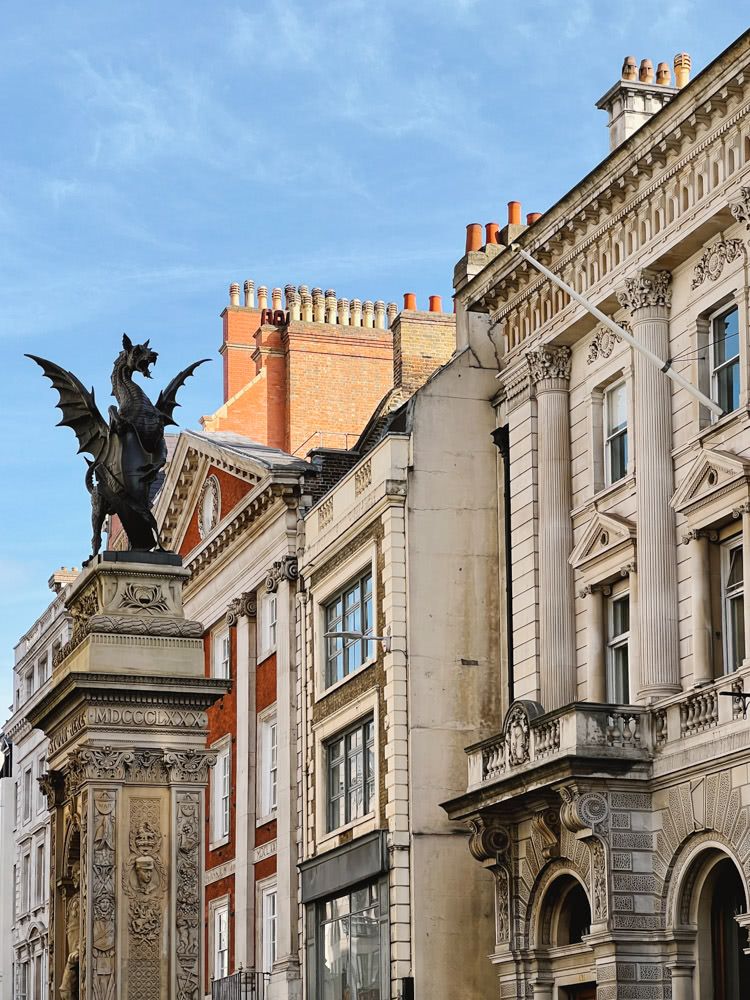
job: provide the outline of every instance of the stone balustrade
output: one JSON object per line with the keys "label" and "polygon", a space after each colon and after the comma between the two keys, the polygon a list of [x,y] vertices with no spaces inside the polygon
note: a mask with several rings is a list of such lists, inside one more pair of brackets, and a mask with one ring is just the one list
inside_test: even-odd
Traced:
{"label": "stone balustrade", "polygon": [[740,693],[745,689],[745,676],[750,677],[750,667],[739,672],[724,676],[708,684],[671,697],[651,707],[577,703],[546,713],[535,702],[516,702],[509,712],[502,733],[467,748],[469,790],[488,784],[503,782],[565,757],[618,759],[622,762],[652,761],[707,739],[738,729],[747,730],[747,716]]}

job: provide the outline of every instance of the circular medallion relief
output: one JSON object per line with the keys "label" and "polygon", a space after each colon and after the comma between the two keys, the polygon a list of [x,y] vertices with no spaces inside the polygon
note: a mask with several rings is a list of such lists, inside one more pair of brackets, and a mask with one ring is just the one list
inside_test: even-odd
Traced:
{"label": "circular medallion relief", "polygon": [[207,537],[219,521],[220,501],[220,485],[216,476],[212,475],[206,479],[201,491],[198,507],[198,528],[201,539]]}

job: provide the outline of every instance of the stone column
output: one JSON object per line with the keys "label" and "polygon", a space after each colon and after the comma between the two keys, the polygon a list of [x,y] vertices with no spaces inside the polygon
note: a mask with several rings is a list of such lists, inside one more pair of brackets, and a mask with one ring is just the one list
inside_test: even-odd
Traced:
{"label": "stone column", "polygon": [[528,351],[526,355],[537,398],[538,458],[540,614],[540,683],[542,704],[548,712],[576,699],[576,661],[573,584],[573,574],[568,560],[572,550],[570,445],[568,388],[571,362],[571,348],[564,347],[542,347]]}
{"label": "stone column", "polygon": [[693,675],[694,686],[708,683],[713,679],[712,658],[712,625],[710,583],[710,562],[709,535],[706,531],[692,530],[683,537],[683,542],[689,545],[692,613]]}
{"label": "stone column", "polygon": [[270,1000],[295,995],[295,987],[290,987],[289,983],[298,983],[301,977],[298,953],[298,933],[297,806],[296,679],[296,652],[295,595],[298,569],[296,556],[288,555],[272,567],[266,581],[266,592],[277,592],[277,648],[276,655],[277,697],[276,710],[278,739],[277,764],[277,866],[276,878],[277,898],[277,958],[272,971],[269,994]]}
{"label": "stone column", "polygon": [[591,702],[603,704],[606,700],[606,670],[604,608],[604,598],[602,586],[588,585],[580,594],[587,599],[587,632],[586,636],[587,652],[587,699]]}
{"label": "stone column", "polygon": [[[650,700],[680,691],[676,541],[673,511],[670,505],[673,488],[671,385],[665,374],[638,352],[634,351],[634,395],[636,411],[634,417],[638,543],[639,605],[638,628],[639,661],[641,671],[639,697]],[[626,282],[625,289],[617,293],[620,304],[630,310],[633,336],[660,358],[669,358],[669,313],[671,298],[669,271],[643,271]]]}
{"label": "stone column", "polygon": [[95,558],[75,582],[65,603],[73,619],[73,634],[53,666],[51,690],[29,713],[30,724],[43,730],[50,740],[47,775],[42,780],[52,815],[50,939],[55,943],[48,974],[55,998],[78,980],[80,1000],[160,1000],[164,997],[198,997],[202,991],[202,876],[204,856],[204,792],[213,755],[206,752],[207,708],[227,690],[227,682],[204,677],[202,624],[184,619],[181,592],[187,574],[178,556],[167,553],[105,552]]}
{"label": "stone column", "polygon": [[256,814],[256,752],[257,738],[255,696],[256,658],[256,623],[257,613],[255,592],[246,592],[232,603],[227,614],[227,622],[230,628],[236,628],[236,651],[237,661],[236,682],[238,719],[245,721],[237,727],[236,742],[236,843],[235,866],[235,940],[234,964],[236,968],[253,966],[254,943],[255,884],[252,860],[255,836]]}
{"label": "stone column", "polygon": [[693,977],[694,962],[690,961],[677,961],[668,965],[671,970],[672,994],[672,1000],[694,1000]]}

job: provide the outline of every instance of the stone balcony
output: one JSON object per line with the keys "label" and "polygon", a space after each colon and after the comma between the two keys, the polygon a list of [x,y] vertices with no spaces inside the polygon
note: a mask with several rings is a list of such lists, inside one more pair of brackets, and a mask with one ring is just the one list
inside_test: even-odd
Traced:
{"label": "stone balcony", "polygon": [[750,748],[750,729],[740,694],[750,673],[750,666],[699,688],[691,689],[651,707],[578,702],[546,714],[537,702],[519,701],[510,708],[501,733],[468,747],[468,795],[499,802],[568,776],[601,773],[615,774],[640,779],[676,772],[704,756],[705,744],[710,743],[712,758]]}

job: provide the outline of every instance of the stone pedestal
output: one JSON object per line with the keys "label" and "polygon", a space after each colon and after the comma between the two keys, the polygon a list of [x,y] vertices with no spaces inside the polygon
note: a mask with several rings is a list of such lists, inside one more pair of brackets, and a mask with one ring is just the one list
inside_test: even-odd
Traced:
{"label": "stone pedestal", "polygon": [[48,696],[33,710],[29,721],[49,736],[48,774],[42,779],[51,811],[50,974],[53,1000],[197,1000],[202,994],[202,873],[204,854],[204,791],[212,758],[205,749],[208,707],[226,691],[228,682],[205,677],[201,623],[185,621],[181,595],[186,574],[177,555],[109,552],[101,554],[80,576],[66,603],[73,619],[73,634],[53,666],[53,684]]}

